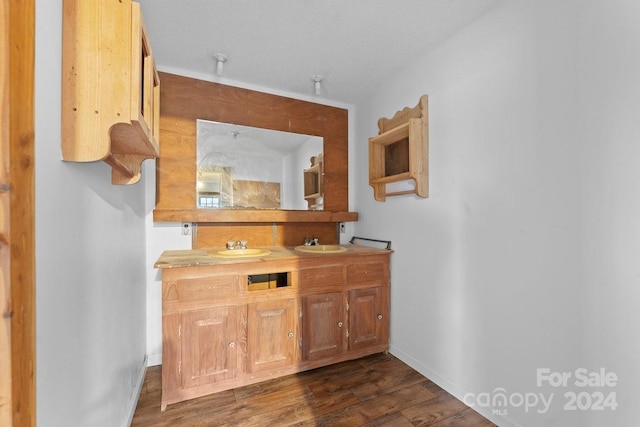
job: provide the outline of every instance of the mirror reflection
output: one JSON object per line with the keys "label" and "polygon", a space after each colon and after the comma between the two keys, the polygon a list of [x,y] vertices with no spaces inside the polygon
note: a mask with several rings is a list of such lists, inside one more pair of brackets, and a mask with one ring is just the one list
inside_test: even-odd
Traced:
{"label": "mirror reflection", "polygon": [[322,177],[323,171],[323,138],[320,137],[197,119],[197,207],[215,209],[258,209],[321,210],[323,205]]}

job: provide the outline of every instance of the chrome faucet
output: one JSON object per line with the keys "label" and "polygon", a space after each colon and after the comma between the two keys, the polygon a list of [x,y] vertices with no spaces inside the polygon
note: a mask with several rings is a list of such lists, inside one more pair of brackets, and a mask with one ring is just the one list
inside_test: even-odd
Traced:
{"label": "chrome faucet", "polygon": [[319,245],[319,241],[318,237],[308,238],[310,237],[305,237],[304,240],[304,246],[308,246]]}
{"label": "chrome faucet", "polygon": [[240,240],[236,241],[230,240],[227,243],[227,249],[231,250],[240,249],[247,249],[247,241],[245,240]]}

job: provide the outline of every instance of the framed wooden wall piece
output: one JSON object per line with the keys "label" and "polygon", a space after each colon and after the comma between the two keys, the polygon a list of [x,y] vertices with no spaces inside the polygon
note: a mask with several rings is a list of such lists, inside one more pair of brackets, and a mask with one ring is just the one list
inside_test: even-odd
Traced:
{"label": "framed wooden wall piece", "polygon": [[[379,132],[377,136],[369,138],[369,183],[373,187],[375,201],[385,201],[387,196],[391,196],[407,194],[415,194],[419,197],[428,198],[428,95],[423,95],[416,106],[398,111],[391,119],[381,118],[378,122]],[[390,188],[394,183],[408,182],[411,189],[401,188]]]}

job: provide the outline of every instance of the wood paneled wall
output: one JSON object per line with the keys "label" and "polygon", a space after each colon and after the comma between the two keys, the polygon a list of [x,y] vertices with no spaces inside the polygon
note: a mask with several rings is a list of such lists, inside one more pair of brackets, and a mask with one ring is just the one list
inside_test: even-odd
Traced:
{"label": "wood paneled wall", "polygon": [[[224,245],[227,240],[240,238],[265,245],[300,244],[305,236],[321,237],[321,242],[336,243],[338,239],[334,222],[357,220],[357,214],[348,212],[348,111],[343,109],[161,72],[160,157],[157,161],[157,190],[154,220],[193,222],[202,224],[197,233],[200,247]],[[209,210],[196,208],[196,119],[201,119],[320,136],[324,142],[324,211]],[[239,233],[239,222],[245,228]]]}
{"label": "wood paneled wall", "polygon": [[335,223],[304,223],[229,223],[225,224],[201,223],[197,226],[193,240],[193,248],[222,247],[229,241],[248,240],[248,247],[267,246],[294,246],[303,244],[304,238],[318,237],[321,244],[334,244],[339,243],[339,237]]}

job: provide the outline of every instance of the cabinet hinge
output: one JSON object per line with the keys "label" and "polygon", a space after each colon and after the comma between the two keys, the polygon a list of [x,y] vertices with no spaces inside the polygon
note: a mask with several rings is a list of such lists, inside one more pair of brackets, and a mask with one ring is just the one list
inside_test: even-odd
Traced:
{"label": "cabinet hinge", "polygon": [[302,318],[303,316],[303,311],[301,308],[299,311],[299,317]]}
{"label": "cabinet hinge", "polygon": [[182,329],[181,324],[178,328],[178,336],[181,337],[182,337]]}
{"label": "cabinet hinge", "polygon": [[180,360],[178,367],[178,373],[181,373],[181,369],[182,363]]}
{"label": "cabinet hinge", "polygon": [[346,306],[346,310],[349,311],[349,303],[347,303]]}
{"label": "cabinet hinge", "polygon": [[302,343],[303,345],[302,338],[299,338],[298,342],[299,340],[299,347],[302,348]]}
{"label": "cabinet hinge", "polygon": [[349,335],[349,331],[347,328],[346,332],[346,336],[348,339]]}

